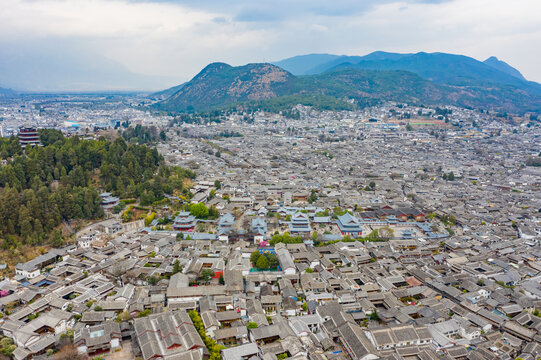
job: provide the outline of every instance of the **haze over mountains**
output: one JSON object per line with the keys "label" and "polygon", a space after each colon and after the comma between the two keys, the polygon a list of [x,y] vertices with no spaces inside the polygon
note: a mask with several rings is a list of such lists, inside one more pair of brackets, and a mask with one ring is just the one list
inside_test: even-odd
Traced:
{"label": "haze over mountains", "polygon": [[15,94],[14,90],[2,88],[0,86],[0,97],[2,97],[11,96]]}
{"label": "haze over mountains", "polygon": [[358,107],[388,100],[418,104],[453,105],[491,110],[515,112],[541,112],[541,84],[525,80],[519,71],[494,57],[481,62],[467,56],[439,53],[402,54],[381,52],[375,52],[365,56],[342,56],[326,54],[302,55],[268,64],[251,64],[235,67],[222,63],[214,63],[207,66],[191,80],[176,89],[169,91],[172,95],[157,106],[160,109],[173,112],[184,111],[205,111],[243,104],[247,106],[259,106],[270,103],[281,104],[286,107],[298,102],[317,106],[321,100],[328,106],[330,98],[333,107],[340,103],[346,108],[352,99]]}
{"label": "haze over mountains", "polygon": [[171,83],[171,79],[161,77],[144,75],[132,72],[124,66],[97,53],[64,51],[46,51],[22,49],[16,51],[0,47],[0,87],[21,91],[42,92],[81,91],[127,90],[158,89]]}

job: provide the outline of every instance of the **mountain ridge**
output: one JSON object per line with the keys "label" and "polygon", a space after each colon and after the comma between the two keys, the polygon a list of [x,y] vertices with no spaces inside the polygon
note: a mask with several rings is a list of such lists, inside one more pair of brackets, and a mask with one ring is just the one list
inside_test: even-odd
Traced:
{"label": "mountain ridge", "polygon": [[522,80],[527,81],[527,80],[522,74],[520,71],[494,56],[492,56],[482,62],[492,67],[508,74]]}
{"label": "mountain ridge", "polygon": [[[534,91],[541,94],[541,84],[526,80],[519,71],[504,62],[492,57],[482,62],[468,56],[443,53],[433,53],[419,52],[414,54],[408,53],[404,54],[377,51],[364,56],[338,56],[325,63],[321,63],[314,68],[307,63],[301,74],[319,74],[340,68],[348,67],[377,70],[405,70],[413,72],[428,80],[450,85],[480,85],[492,83],[512,85],[528,91]],[[279,63],[288,65],[287,58]],[[300,74],[293,72],[294,76]],[[296,59],[307,59],[306,57]],[[297,69],[301,68],[297,64]],[[286,65],[285,69],[289,70]]]}
{"label": "mountain ridge", "polygon": [[339,55],[325,54],[309,54],[303,55],[296,56],[286,59],[280,61],[272,62],[270,63],[288,71],[294,75],[308,75],[307,68],[313,68],[326,63],[340,57]]}
{"label": "mountain ridge", "polygon": [[208,107],[221,106],[226,103],[250,100],[261,100],[283,95],[288,92],[281,88],[295,78],[292,74],[274,65],[267,63],[257,63],[234,67],[224,63],[211,63],[201,70],[193,79],[189,81],[178,91],[161,103],[160,108],[167,110],[183,110],[188,111],[194,108],[202,108],[196,104],[201,103]]}
{"label": "mountain ridge", "polygon": [[[511,84],[497,83],[468,82],[456,84],[447,84],[426,79],[414,72],[403,70],[377,70],[351,66],[339,66],[320,74],[296,76],[275,65],[267,63],[256,63],[235,67],[222,63],[213,63],[208,65],[170,97],[155,105],[155,109],[172,112],[209,111],[240,105],[254,105],[272,102],[286,106],[293,106],[297,103],[317,104],[321,100],[328,104],[334,102],[346,104],[353,100],[357,106],[372,105],[381,101],[397,101],[418,104],[453,105],[511,112],[541,111],[541,95],[533,91],[526,91]],[[387,53],[373,55],[377,58],[390,58]]]}
{"label": "mountain ridge", "polygon": [[169,97],[179,91],[186,83],[185,81],[184,83],[178,84],[180,85],[173,86],[164,90],[159,91],[151,93],[152,94],[148,95],[150,98],[155,99],[163,100]]}

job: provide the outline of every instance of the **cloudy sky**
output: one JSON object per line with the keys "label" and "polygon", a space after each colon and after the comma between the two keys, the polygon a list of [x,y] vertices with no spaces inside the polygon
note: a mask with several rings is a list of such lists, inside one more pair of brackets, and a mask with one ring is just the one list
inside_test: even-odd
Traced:
{"label": "cloudy sky", "polygon": [[36,73],[49,72],[54,75],[62,70],[47,67],[72,67],[74,73],[86,67],[125,68],[131,72],[155,76],[165,86],[186,81],[210,62],[223,61],[233,65],[276,60],[306,53],[325,53],[363,55],[378,50],[398,52],[447,52],[468,55],[480,60],[494,55],[519,69],[528,79],[541,82],[541,1],[535,0],[288,0],[0,0],[0,87],[4,76],[14,65],[33,68]]}

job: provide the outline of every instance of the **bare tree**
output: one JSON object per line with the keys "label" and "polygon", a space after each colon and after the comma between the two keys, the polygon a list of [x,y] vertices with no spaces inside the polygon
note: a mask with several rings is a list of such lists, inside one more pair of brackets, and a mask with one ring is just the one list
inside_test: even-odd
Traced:
{"label": "bare tree", "polygon": [[60,351],[55,354],[54,355],[54,360],[85,360],[89,357],[85,354],[79,354],[76,347],[75,346],[70,344],[70,345],[63,346],[60,350]]}
{"label": "bare tree", "polygon": [[120,286],[124,285],[123,277],[126,273],[126,267],[125,265],[122,261],[121,263],[115,264],[109,267],[107,271],[117,282]]}

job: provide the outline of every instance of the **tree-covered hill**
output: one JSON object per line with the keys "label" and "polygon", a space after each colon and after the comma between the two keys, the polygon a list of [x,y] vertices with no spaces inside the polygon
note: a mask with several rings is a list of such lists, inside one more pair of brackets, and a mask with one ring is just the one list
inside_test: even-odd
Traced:
{"label": "tree-covered hill", "polygon": [[[378,51],[364,56],[337,56],[327,55],[328,61],[320,62],[317,66],[313,66],[313,62],[320,59],[321,55],[309,55],[287,59],[274,63],[297,75],[320,74],[341,68],[352,68],[368,70],[400,70],[412,72],[428,80],[447,85],[469,85],[483,83],[512,85],[522,89],[541,92],[541,85],[536,83],[527,81],[519,71],[504,62],[492,57],[482,62],[468,56],[444,53],[430,53],[422,52],[411,54],[390,53]],[[292,63],[297,66],[291,67]]]}
{"label": "tree-covered hill", "polygon": [[0,168],[0,246],[5,249],[23,244],[36,245],[54,241],[58,243],[58,236],[51,236],[53,230],[59,226],[63,220],[80,219],[99,219],[104,215],[99,194],[103,189],[121,197],[137,198],[143,194],[159,200],[166,194],[183,191],[183,179],[196,177],[194,173],[188,170],[165,166],[162,158],[156,150],[142,145],[128,145],[121,137],[112,142],[103,139],[97,140],[83,140],[78,137],[64,138],[60,132],[53,130],[40,130],[40,140],[44,146],[24,149],[23,151],[16,137],[0,139],[0,156],[8,163]]}
{"label": "tree-covered hill", "polygon": [[379,53],[362,57],[340,57],[329,61],[327,70],[314,74],[296,76],[272,64],[252,64],[236,67],[221,63],[210,64],[178,91],[165,100],[154,105],[155,109],[172,113],[206,112],[241,106],[250,109],[275,109],[279,111],[289,110],[296,104],[310,105],[322,109],[350,109],[352,100],[357,109],[383,101],[395,101],[438,106],[450,105],[516,113],[541,112],[541,85],[523,80],[513,75],[468,57],[448,54],[403,54]]}
{"label": "tree-covered hill", "polygon": [[290,85],[294,85],[295,77],[288,72],[276,66],[269,64],[250,64],[243,66],[235,67],[222,63],[214,63],[207,66],[190,81],[185,84],[181,89],[162,102],[158,104],[157,109],[174,112],[207,110],[215,108],[220,108],[235,103],[249,101],[257,101],[268,99],[287,94],[291,92]]}

